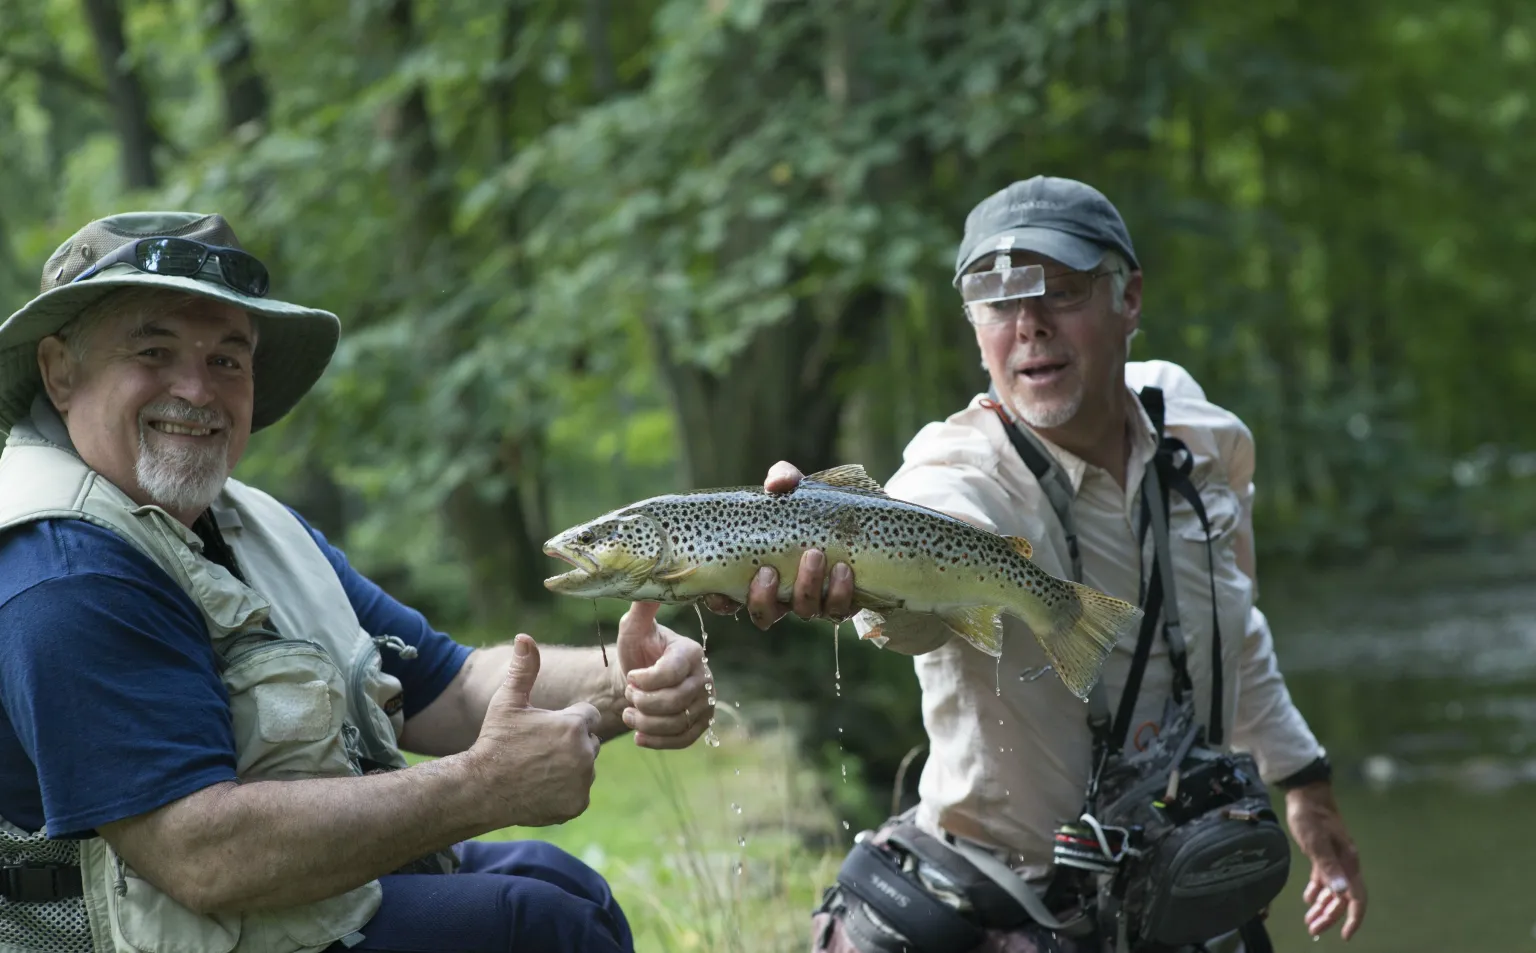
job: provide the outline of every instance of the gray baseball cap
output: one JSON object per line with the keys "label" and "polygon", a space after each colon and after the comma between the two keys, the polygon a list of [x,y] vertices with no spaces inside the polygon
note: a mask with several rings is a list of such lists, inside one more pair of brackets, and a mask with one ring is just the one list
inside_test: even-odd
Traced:
{"label": "gray baseball cap", "polygon": [[954,281],[957,287],[963,274],[979,260],[1000,250],[1012,237],[1011,250],[1033,252],[1060,262],[1075,270],[1091,270],[1102,258],[1105,250],[1114,249],[1124,256],[1132,269],[1139,269],[1128,231],[1117,209],[1101,192],[1079,181],[1057,177],[1038,176],[1011,184],[977,204],[967,217],[957,257]]}

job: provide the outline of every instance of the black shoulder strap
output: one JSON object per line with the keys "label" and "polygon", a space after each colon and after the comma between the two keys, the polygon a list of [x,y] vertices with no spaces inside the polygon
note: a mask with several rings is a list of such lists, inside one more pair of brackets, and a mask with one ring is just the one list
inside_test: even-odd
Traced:
{"label": "black shoulder strap", "polygon": [[[1163,573],[1163,566],[1171,563],[1167,527],[1169,493],[1174,490],[1190,501],[1206,532],[1211,584],[1213,622],[1211,719],[1208,728],[1210,744],[1220,744],[1223,688],[1219,624],[1217,616],[1209,525],[1199,494],[1189,477],[1193,461],[1183,441],[1165,435],[1165,401],[1161,388],[1145,387],[1137,394],[1154,427],[1158,447],[1143,477],[1138,538],[1143,547],[1149,528],[1154,538],[1152,567],[1137,600],[1145,613],[1125,688],[1112,723],[1102,682],[1096,683],[1089,697],[1089,722],[1095,742],[1095,775],[1090,797],[1107,756],[1123,748],[1157,628],[1161,621],[1175,675],[1174,688],[1176,699],[1193,687],[1187,669],[1172,575]],[[1033,435],[1007,417],[995,389],[989,393],[989,404],[996,410],[1013,447],[1041,485],[1062,526],[1067,541],[1073,580],[1082,581],[1081,555],[1071,509],[1072,491],[1066,477]],[[1181,452],[1184,460],[1178,465],[1174,461]]]}
{"label": "black shoulder strap", "polygon": [[[1201,524],[1206,540],[1212,619],[1211,679],[1212,683],[1210,715],[1207,726],[1207,744],[1220,745],[1224,736],[1223,721],[1224,678],[1219,617],[1214,581],[1214,560],[1209,521],[1200,494],[1191,479],[1193,456],[1181,439],[1165,435],[1164,427],[1165,407],[1161,388],[1145,387],[1138,395],[1153,422],[1157,438],[1157,447],[1153,461],[1161,492],[1160,503],[1164,523],[1168,512],[1168,491],[1176,491],[1189,502]],[[1157,547],[1158,562],[1171,562],[1165,541]],[[1174,604],[1173,580],[1170,576],[1166,582],[1168,608]],[[1178,648],[1177,667],[1184,668],[1181,643]],[[1176,617],[1164,623],[1178,631],[1179,624]],[[1184,681],[1192,688],[1186,669],[1182,674]],[[1173,640],[1170,640],[1170,653],[1174,651]],[[1143,504],[1148,495],[1143,492]],[[1181,634],[1175,640],[1182,643]]]}

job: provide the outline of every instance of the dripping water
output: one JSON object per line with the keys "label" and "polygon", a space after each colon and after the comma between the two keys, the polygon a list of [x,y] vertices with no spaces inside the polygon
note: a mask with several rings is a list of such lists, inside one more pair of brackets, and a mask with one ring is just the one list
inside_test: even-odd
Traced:
{"label": "dripping water", "polygon": [[834,623],[834,649],[835,679],[840,680],[840,667],[839,640],[841,621]]}
{"label": "dripping water", "polygon": [[[704,739],[707,745],[711,747],[720,747],[720,742],[713,729],[714,719],[714,708],[717,704],[712,677],[705,682],[708,706],[711,710],[709,714],[709,722],[705,730]],[[693,604],[700,624],[701,640],[703,651],[703,662],[708,665],[707,646],[708,637],[700,600],[695,600]]]}

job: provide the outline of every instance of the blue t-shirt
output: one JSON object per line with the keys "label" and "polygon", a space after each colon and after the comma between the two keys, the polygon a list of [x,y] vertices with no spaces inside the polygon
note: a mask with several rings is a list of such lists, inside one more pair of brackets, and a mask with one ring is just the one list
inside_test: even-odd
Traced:
{"label": "blue t-shirt", "polygon": [[[36,521],[0,535],[0,817],[30,832],[47,824],[52,837],[87,837],[101,824],[148,812],[212,784],[234,780],[236,760],[227,694],[217,674],[205,624],[193,601],[154,562],[116,534],[79,519]],[[344,555],[304,523],[338,575],[364,630],[395,635],[419,649],[417,658],[404,662],[395,651],[383,651],[383,669],[402,681],[407,719],[433,701],[459,672],[470,650],[431,628],[421,614],[401,604],[351,567]]]}

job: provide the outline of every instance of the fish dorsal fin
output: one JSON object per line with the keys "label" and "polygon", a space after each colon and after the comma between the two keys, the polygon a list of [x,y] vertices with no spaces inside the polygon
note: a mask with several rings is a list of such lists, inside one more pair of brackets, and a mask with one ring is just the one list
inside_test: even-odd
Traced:
{"label": "fish dorsal fin", "polygon": [[831,486],[864,491],[881,495],[886,495],[885,491],[879,483],[868,475],[861,464],[847,464],[834,467],[808,475],[803,479]]}
{"label": "fish dorsal fin", "polygon": [[1004,538],[1012,549],[1022,557],[1027,559],[1032,557],[1032,545],[1026,538],[1017,536],[1004,536]]}

